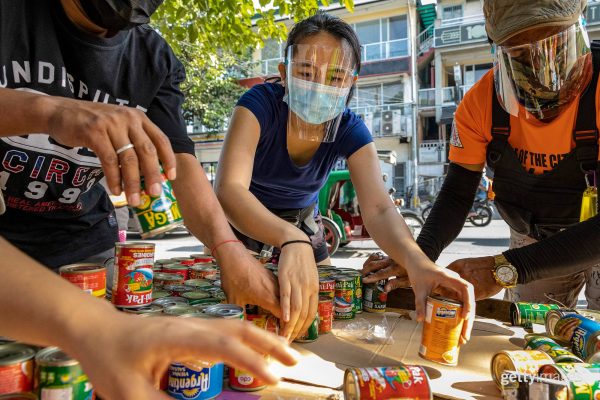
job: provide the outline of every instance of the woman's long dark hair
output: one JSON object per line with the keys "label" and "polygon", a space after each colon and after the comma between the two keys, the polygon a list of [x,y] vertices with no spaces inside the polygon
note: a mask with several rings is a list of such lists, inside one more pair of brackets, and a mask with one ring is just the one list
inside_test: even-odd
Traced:
{"label": "woman's long dark hair", "polygon": [[[352,27],[340,18],[319,10],[312,16],[295,24],[288,36],[285,47],[284,53],[287,57],[288,50],[290,46],[297,44],[307,37],[323,32],[328,33],[338,38],[346,40],[351,47],[356,67],[356,74],[360,73],[361,63],[361,47],[359,39],[356,33]],[[349,103],[354,93],[355,85],[353,85],[348,96],[347,105]]]}

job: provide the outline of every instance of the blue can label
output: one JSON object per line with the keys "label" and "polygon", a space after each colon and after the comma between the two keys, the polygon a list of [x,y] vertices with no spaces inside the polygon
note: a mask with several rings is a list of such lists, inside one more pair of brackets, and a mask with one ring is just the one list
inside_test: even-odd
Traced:
{"label": "blue can label", "polygon": [[590,354],[588,354],[588,347],[593,338],[600,334],[600,323],[580,315],[568,315],[563,317],[556,323],[555,330],[555,334],[560,338],[571,343],[574,354],[585,360]]}
{"label": "blue can label", "polygon": [[183,400],[203,400],[212,399],[219,395],[222,391],[223,379],[223,371],[224,367],[222,363],[218,364],[207,363],[200,361],[196,363],[174,363],[169,366],[167,391],[170,396],[176,399]]}

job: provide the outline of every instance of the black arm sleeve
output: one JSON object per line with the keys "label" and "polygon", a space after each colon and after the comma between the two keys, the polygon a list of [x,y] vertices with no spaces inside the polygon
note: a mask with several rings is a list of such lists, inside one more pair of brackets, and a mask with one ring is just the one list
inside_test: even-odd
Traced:
{"label": "black arm sleeve", "polygon": [[539,279],[568,275],[580,272],[600,263],[600,214],[588,220],[579,223],[544,240],[521,248],[509,250],[503,253],[509,262],[514,265],[518,272],[518,283],[523,284]]}
{"label": "black arm sleeve", "polygon": [[481,173],[468,170],[456,164],[451,163],[446,177],[433,207],[417,240],[418,245],[431,260],[435,262],[441,253],[458,235],[462,229],[469,211],[474,201],[475,194],[481,178]]}

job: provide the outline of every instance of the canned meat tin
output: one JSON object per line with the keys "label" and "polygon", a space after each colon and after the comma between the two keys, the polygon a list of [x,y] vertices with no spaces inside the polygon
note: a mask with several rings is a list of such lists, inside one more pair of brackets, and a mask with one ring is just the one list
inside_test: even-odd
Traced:
{"label": "canned meat tin", "polygon": [[595,400],[600,398],[600,365],[594,365],[583,363],[560,363],[562,364],[548,365],[541,367],[538,375],[543,378],[560,380],[568,382],[568,399],[573,400]]}
{"label": "canned meat tin", "polygon": [[353,368],[346,369],[344,379],[344,400],[369,400],[392,399],[415,399],[424,400],[433,398],[428,376],[424,368],[420,366],[402,365],[391,367]]}
{"label": "canned meat tin", "polygon": [[221,363],[216,364],[200,361],[197,362],[173,363],[169,366],[168,372],[167,389],[167,393],[173,398],[181,400],[206,400],[214,398],[221,394],[223,385],[224,365]]}
{"label": "canned meat tin", "polygon": [[153,269],[155,244],[147,243],[123,242],[125,243],[115,243],[115,256],[112,291],[112,301],[115,306],[124,308],[131,307],[140,307],[151,303],[152,299]]}
{"label": "canned meat tin", "polygon": [[333,300],[335,296],[335,283],[336,283],[335,279],[334,279],[327,277],[321,277],[319,280],[319,296],[326,296],[330,298],[333,302]]}
{"label": "canned meat tin", "polygon": [[59,272],[60,276],[78,286],[86,292],[91,294],[96,297],[104,298],[106,294],[106,268],[102,265],[87,263],[77,263],[63,266],[59,268]]}
{"label": "canned meat tin", "polygon": [[365,284],[363,291],[363,308],[366,312],[377,313],[382,313],[386,311],[387,298],[387,294],[385,291],[385,286],[388,280],[381,280],[373,283]]}
{"label": "canned meat tin", "polygon": [[570,315],[578,315],[578,312],[575,310],[561,309],[556,310],[552,310],[547,313],[545,319],[545,324],[546,332],[549,336],[554,338],[553,334],[556,324],[562,317]]}
{"label": "canned meat tin", "polygon": [[36,366],[35,385],[37,393],[41,400],[67,399],[71,400],[88,400],[95,399],[95,394],[92,386],[78,362],[56,347],[49,347],[38,352],[35,358]]}
{"label": "canned meat tin", "polygon": [[427,299],[425,320],[423,325],[422,338],[419,355],[423,358],[446,365],[456,365],[458,361],[459,346],[458,346],[464,320],[461,315],[462,311],[462,303],[436,296],[429,296]]}
{"label": "canned meat tin", "polygon": [[314,342],[318,339],[319,325],[319,316],[318,312],[315,318],[309,326],[306,331],[301,334],[294,340],[295,342],[304,343]]}
{"label": "canned meat tin", "polygon": [[335,282],[334,315],[334,319],[353,319],[355,316],[354,299],[355,301],[355,282],[353,277],[343,276],[339,275],[335,277]]}
{"label": "canned meat tin", "polygon": [[502,383],[504,374],[508,371],[514,371],[518,373],[533,375],[537,375],[541,366],[549,364],[554,364],[554,362],[548,354],[538,350],[516,350],[512,351],[503,351],[496,353],[492,359],[491,366],[491,370],[492,376],[498,388],[502,389]]}
{"label": "canned meat tin", "polygon": [[567,315],[560,318],[553,327],[551,334],[559,340],[569,342],[573,353],[585,360],[594,353],[600,350],[600,323],[580,315]]}
{"label": "canned meat tin", "polygon": [[545,352],[553,359],[555,363],[579,363],[583,362],[582,360],[550,338],[538,335],[526,335],[527,344],[526,345],[525,350],[539,350]]}
{"label": "canned meat tin", "polygon": [[33,390],[33,375],[34,365],[33,361],[36,351],[33,347],[19,343],[10,343],[0,345],[0,394],[8,394],[20,392],[28,392]]}
{"label": "canned meat tin", "polygon": [[333,300],[328,296],[319,296],[318,311],[319,319],[318,334],[320,335],[331,332],[332,328],[333,320]]}
{"label": "canned meat tin", "polygon": [[354,310],[355,314],[362,313],[363,309],[363,293],[362,276],[360,272],[355,270],[347,271],[342,272],[342,275],[349,276],[354,279],[355,290],[354,305]]}
{"label": "canned meat tin", "polygon": [[512,303],[510,308],[511,318],[511,322],[513,326],[529,326],[533,323],[544,324],[546,315],[551,310],[555,310],[560,308],[560,306],[556,304],[539,304],[522,302]]}
{"label": "canned meat tin", "polygon": [[244,309],[240,306],[232,304],[217,304],[209,307],[205,309],[205,313],[214,317],[220,318],[231,319],[244,319]]}

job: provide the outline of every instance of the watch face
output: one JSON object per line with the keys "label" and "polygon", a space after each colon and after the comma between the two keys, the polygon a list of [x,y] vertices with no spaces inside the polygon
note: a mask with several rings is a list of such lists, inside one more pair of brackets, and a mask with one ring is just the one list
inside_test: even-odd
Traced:
{"label": "watch face", "polygon": [[514,273],[513,269],[508,266],[501,266],[497,268],[496,273],[497,276],[500,281],[505,283],[508,284],[512,283],[514,280]]}

